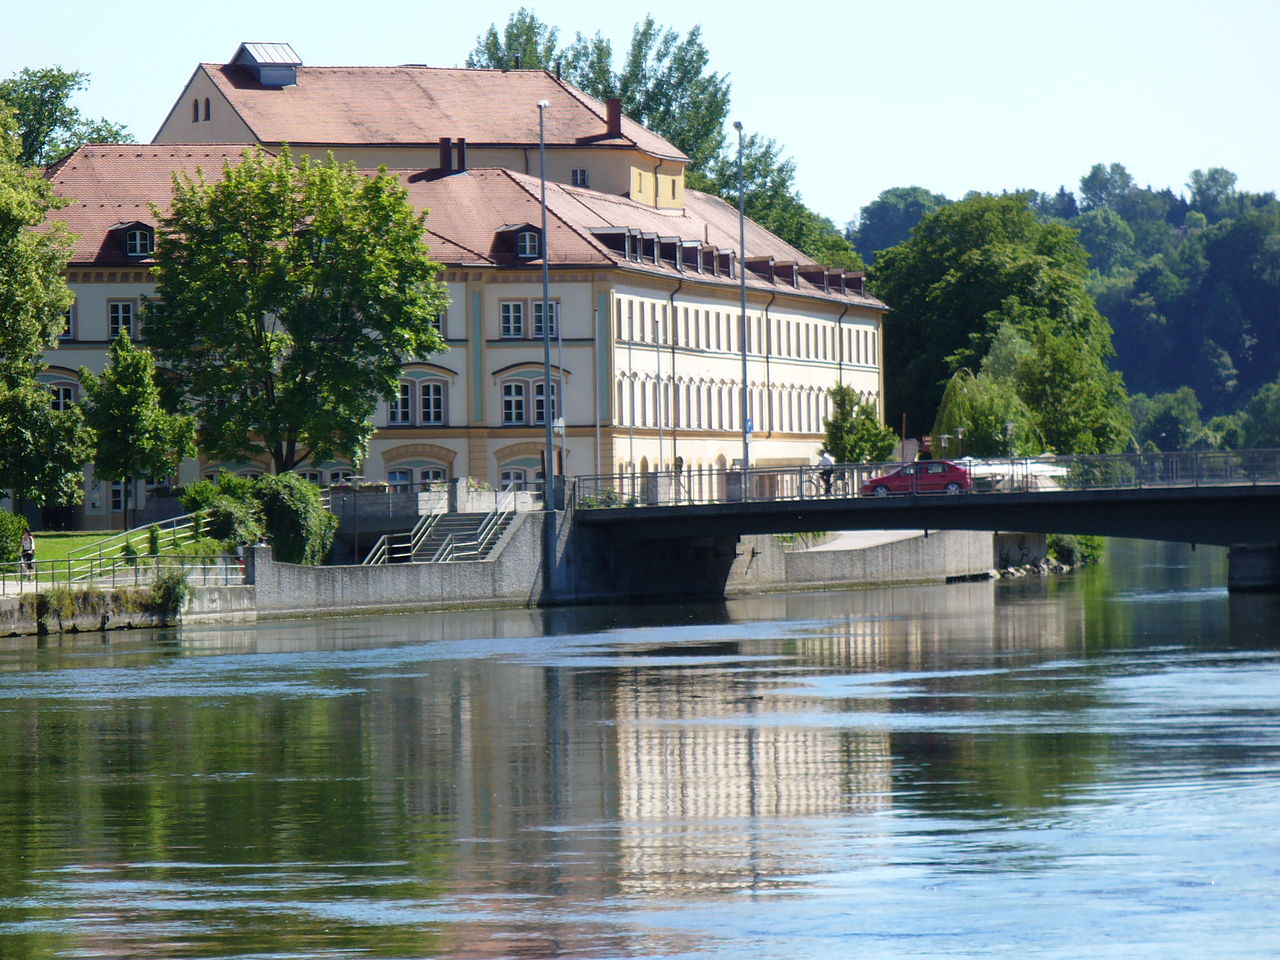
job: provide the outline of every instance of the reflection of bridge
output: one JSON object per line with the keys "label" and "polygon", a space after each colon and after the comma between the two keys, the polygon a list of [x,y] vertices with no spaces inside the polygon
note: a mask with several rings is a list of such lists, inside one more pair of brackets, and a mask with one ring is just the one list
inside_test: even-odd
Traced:
{"label": "reflection of bridge", "polygon": [[1280,587],[1280,450],[990,460],[969,463],[974,489],[960,494],[919,491],[898,496],[857,496],[871,480],[901,465],[854,465],[838,467],[830,496],[816,467],[761,468],[708,475],[669,474],[577,478],[574,496],[577,523],[609,528],[615,538],[672,540],[768,533],[876,529],[990,530],[1086,534],[1231,546],[1231,584],[1233,588]]}

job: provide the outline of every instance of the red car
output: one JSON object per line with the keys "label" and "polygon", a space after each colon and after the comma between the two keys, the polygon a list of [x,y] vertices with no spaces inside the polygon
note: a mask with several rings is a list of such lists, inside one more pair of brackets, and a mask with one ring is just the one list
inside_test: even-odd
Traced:
{"label": "red car", "polygon": [[972,483],[969,472],[964,468],[946,460],[931,460],[909,463],[889,473],[871,479],[862,486],[862,496],[887,496],[891,494],[937,493],[958,494],[972,490]]}

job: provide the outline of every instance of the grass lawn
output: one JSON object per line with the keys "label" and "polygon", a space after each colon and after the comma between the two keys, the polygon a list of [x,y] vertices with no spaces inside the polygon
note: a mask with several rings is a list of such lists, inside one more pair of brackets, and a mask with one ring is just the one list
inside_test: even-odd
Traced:
{"label": "grass lawn", "polygon": [[75,531],[67,532],[51,531],[49,532],[34,532],[37,560],[44,561],[66,559],[70,551],[83,547],[114,535],[119,531]]}

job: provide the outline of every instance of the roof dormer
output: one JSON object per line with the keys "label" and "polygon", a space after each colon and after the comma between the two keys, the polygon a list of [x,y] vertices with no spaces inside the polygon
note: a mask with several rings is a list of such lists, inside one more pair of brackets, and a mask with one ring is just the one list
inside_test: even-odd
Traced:
{"label": "roof dormer", "polygon": [[139,259],[151,256],[154,252],[155,240],[155,231],[152,225],[139,221],[130,221],[115,224],[108,228],[112,236],[116,238],[121,254],[132,259]]}
{"label": "roof dormer", "polygon": [[496,244],[497,250],[513,255],[522,260],[536,259],[541,256],[541,228],[526,222],[524,223],[503,225],[496,232]]}
{"label": "roof dormer", "polygon": [[251,43],[247,42],[240,45],[230,63],[247,67],[262,86],[280,87],[297,85],[296,70],[303,63],[288,43]]}

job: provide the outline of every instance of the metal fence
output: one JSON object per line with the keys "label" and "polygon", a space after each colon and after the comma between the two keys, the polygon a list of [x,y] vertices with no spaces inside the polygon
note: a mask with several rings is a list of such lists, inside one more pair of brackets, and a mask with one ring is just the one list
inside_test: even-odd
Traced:
{"label": "metal fence", "polygon": [[35,561],[29,564],[20,561],[0,563],[0,596],[44,591],[54,587],[103,590],[150,586],[163,574],[181,572],[191,586],[212,586],[241,585],[247,581],[244,559],[235,555],[196,557],[180,557],[161,555],[141,555],[124,562],[115,557],[101,559],[87,558]]}
{"label": "metal fence", "polygon": [[1189,487],[1280,483],[1280,450],[1191,452],[966,459],[951,461],[968,474],[959,490],[938,489],[926,473],[904,475],[903,468],[918,467],[925,461],[869,464],[840,464],[828,469],[813,465],[599,475],[572,477],[572,501],[577,510],[726,502],[857,498],[881,495],[975,495],[1090,490]]}

